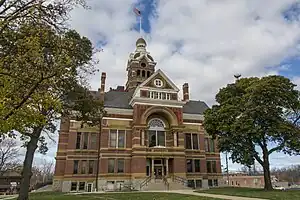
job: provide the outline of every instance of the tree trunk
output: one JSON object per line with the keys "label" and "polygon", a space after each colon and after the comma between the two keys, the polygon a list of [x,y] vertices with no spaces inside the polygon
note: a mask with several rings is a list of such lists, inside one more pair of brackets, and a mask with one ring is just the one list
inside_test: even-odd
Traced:
{"label": "tree trunk", "polygon": [[269,159],[269,155],[267,151],[263,152],[263,162],[264,178],[264,189],[267,190],[273,190],[271,179],[270,166]]}
{"label": "tree trunk", "polygon": [[32,175],[32,166],[35,150],[36,150],[38,146],[38,142],[41,132],[43,128],[39,127],[40,128],[34,128],[32,135],[30,138],[30,140],[27,145],[27,149],[24,162],[23,164],[22,177],[20,188],[19,197],[18,195],[18,200],[27,200],[29,199],[28,196],[30,184],[30,180]]}

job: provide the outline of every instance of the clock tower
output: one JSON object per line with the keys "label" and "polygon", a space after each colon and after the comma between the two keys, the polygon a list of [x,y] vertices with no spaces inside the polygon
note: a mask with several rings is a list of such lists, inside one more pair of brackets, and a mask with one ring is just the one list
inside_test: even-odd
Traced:
{"label": "clock tower", "polygon": [[156,63],[152,57],[149,52],[146,51],[146,46],[147,46],[146,42],[143,38],[139,38],[136,42],[136,50],[132,53],[129,56],[128,62],[127,65],[127,76],[126,89],[127,91],[134,90],[137,86],[143,82],[155,72],[155,67]]}

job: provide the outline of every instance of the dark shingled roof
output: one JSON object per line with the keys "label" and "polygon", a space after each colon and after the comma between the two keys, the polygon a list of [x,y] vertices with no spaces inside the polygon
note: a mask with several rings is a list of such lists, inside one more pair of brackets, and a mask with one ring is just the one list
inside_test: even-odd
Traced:
{"label": "dark shingled roof", "polygon": [[113,91],[108,91],[110,92],[106,92],[104,98],[104,105],[105,107],[118,108],[132,109],[132,108],[129,104],[130,101],[134,91],[127,92]]}
{"label": "dark shingled roof", "polygon": [[205,110],[209,108],[206,103],[202,101],[197,101],[191,100],[187,102],[183,107],[183,113],[192,114],[203,114]]}
{"label": "dark shingled roof", "polygon": [[[126,92],[114,91],[112,90],[105,93],[104,104],[105,107],[115,108],[132,109],[132,108],[129,104],[130,101],[134,91]],[[189,100],[183,107],[183,113],[192,114],[203,114],[206,109],[209,108],[205,102],[201,101],[197,101]]]}

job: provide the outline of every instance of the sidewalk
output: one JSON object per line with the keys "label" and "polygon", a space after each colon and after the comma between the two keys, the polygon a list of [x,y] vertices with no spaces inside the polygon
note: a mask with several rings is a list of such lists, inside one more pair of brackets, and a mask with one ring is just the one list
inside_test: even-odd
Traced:
{"label": "sidewalk", "polygon": [[224,195],[210,194],[206,193],[202,193],[194,192],[191,190],[170,190],[166,191],[139,191],[142,192],[158,192],[156,193],[162,192],[173,193],[182,194],[198,196],[209,197],[213,198],[217,198],[231,200],[267,200],[265,199],[254,198],[244,197],[232,196]]}

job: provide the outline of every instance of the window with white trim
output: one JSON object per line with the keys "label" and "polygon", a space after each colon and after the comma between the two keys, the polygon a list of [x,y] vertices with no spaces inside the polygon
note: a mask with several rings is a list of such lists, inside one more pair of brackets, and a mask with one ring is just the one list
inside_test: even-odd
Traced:
{"label": "window with white trim", "polygon": [[171,95],[170,93],[160,92],[153,91],[149,91],[149,93],[148,97],[154,99],[167,100],[171,100]]}
{"label": "window with white trim", "polygon": [[155,79],[154,82],[155,86],[160,87],[164,86],[163,85],[163,84],[162,80],[158,79]]}
{"label": "window with white trim", "polygon": [[115,148],[125,148],[125,130],[123,130],[111,129],[110,132],[110,147]]}
{"label": "window with white trim", "polygon": [[199,148],[199,141],[198,134],[192,133],[194,134],[190,133],[186,133],[185,136],[185,148],[188,149],[198,150]]}
{"label": "window with white trim", "polygon": [[165,125],[163,121],[157,118],[155,118],[151,120],[150,121],[148,124],[149,126],[148,133],[149,147],[162,146],[166,146],[165,143]]}

